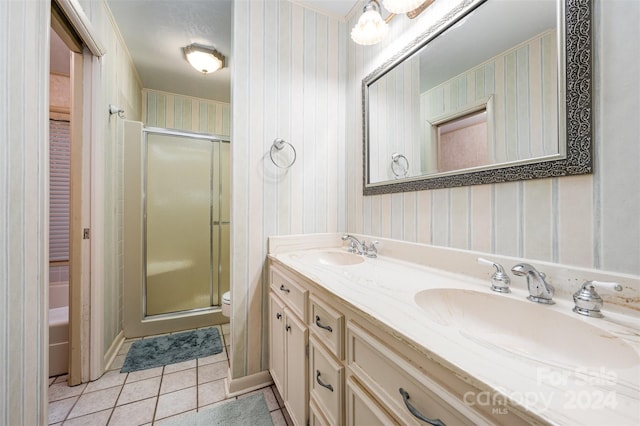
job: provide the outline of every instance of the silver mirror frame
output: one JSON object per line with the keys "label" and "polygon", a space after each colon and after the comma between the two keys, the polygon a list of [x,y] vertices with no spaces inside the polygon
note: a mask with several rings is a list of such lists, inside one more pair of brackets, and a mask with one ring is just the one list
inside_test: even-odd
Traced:
{"label": "silver mirror frame", "polygon": [[467,12],[454,19],[455,15],[471,4],[473,0],[464,2],[445,17],[442,21],[423,33],[401,51],[364,78],[362,83],[363,163],[363,195],[372,195],[505,182],[593,173],[592,147],[593,143],[592,100],[592,60],[593,56],[592,37],[592,0],[563,0],[565,39],[565,51],[558,56],[565,59],[565,93],[566,155],[564,159],[537,162],[443,176],[425,177],[403,181],[394,181],[384,184],[368,185],[369,176],[368,165],[369,155],[367,143],[369,137],[368,118],[368,86],[393,67],[414,53],[461,19],[482,3],[479,3]]}

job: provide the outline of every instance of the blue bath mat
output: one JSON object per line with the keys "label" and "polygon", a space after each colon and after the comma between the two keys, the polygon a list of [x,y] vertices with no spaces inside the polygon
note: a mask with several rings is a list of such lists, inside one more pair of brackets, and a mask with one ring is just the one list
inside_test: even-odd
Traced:
{"label": "blue bath mat", "polygon": [[274,426],[265,400],[263,394],[259,394],[253,395],[217,405],[212,408],[178,417],[174,419],[168,419],[164,422],[159,422],[164,426],[256,426]]}
{"label": "blue bath mat", "polygon": [[197,358],[209,356],[222,352],[223,347],[218,328],[210,326],[210,328],[195,330],[139,340],[134,342],[128,352],[120,372],[129,372],[147,369],[181,362]]}

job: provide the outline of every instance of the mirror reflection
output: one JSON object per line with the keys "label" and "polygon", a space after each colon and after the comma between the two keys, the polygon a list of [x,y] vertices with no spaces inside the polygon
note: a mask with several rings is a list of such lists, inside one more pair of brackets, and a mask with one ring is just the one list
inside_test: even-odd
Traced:
{"label": "mirror reflection", "polygon": [[554,0],[525,0],[521,1],[487,0],[477,2],[477,7],[411,55],[367,77],[363,83],[363,94],[365,98],[365,149],[367,157],[365,186],[373,186],[401,181],[409,181],[565,158],[566,147],[563,102],[564,69],[562,60],[564,40],[558,2]]}

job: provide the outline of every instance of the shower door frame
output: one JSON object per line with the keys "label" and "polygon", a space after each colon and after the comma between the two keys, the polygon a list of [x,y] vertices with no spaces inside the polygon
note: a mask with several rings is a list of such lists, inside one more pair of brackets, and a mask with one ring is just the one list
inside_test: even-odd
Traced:
{"label": "shower door frame", "polygon": [[[139,123],[141,127],[139,146],[127,146],[127,140],[125,135],[125,160],[139,165],[139,182],[127,182],[125,176],[125,185],[135,185],[139,190],[140,197],[137,208],[140,215],[137,221],[139,229],[133,233],[139,233],[141,239],[132,246],[128,246],[126,227],[125,223],[125,249],[129,247],[134,254],[128,255],[125,261],[125,270],[127,269],[127,264],[138,263],[140,272],[133,274],[138,276],[140,280],[128,279],[125,271],[125,311],[124,329],[126,338],[152,335],[208,326],[225,323],[229,320],[222,315],[220,305],[148,316],[146,314],[146,239],[147,171],[147,134],[156,134],[183,137],[222,143],[230,143],[230,137],[221,135],[143,126]],[[212,227],[223,223],[210,220],[210,238],[212,241]],[[138,289],[131,289],[127,290],[127,286],[135,285],[136,280]],[[127,198],[125,194],[125,207]],[[127,169],[125,164],[125,175]]]}
{"label": "shower door frame", "polygon": [[[230,143],[230,138],[202,133],[183,131],[153,127],[144,127],[143,132],[144,154],[143,162],[144,166],[142,178],[143,178],[143,301],[143,316],[144,320],[155,320],[170,319],[180,316],[188,316],[211,312],[219,312],[221,305],[213,305],[213,274],[218,272],[218,293],[220,293],[220,268],[218,265],[218,271],[213,271],[213,251],[214,247],[213,234],[213,226],[217,226],[228,223],[213,219],[214,200],[210,197],[209,214],[209,239],[210,259],[209,266],[210,270],[209,293],[210,306],[160,314],[147,315],[147,215],[148,163],[149,159],[148,154],[148,135],[151,134],[174,136],[207,141],[211,143]],[[212,191],[214,179],[213,170],[214,166],[212,153],[211,165],[210,188]],[[219,188],[217,202],[221,205],[222,193],[221,188]],[[218,246],[220,246],[221,235],[218,235]],[[218,300],[221,301],[221,294],[218,294]],[[217,183],[221,187],[221,182]]]}

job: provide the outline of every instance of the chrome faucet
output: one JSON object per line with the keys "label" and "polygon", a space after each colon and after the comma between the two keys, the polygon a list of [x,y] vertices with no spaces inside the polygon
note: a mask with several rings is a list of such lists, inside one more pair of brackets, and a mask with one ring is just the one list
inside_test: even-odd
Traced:
{"label": "chrome faucet", "polygon": [[492,275],[491,280],[491,290],[502,293],[508,293],[511,291],[509,287],[510,283],[510,279],[504,271],[502,265],[496,262],[479,257],[477,259],[477,263],[493,266],[496,268],[496,272]]}
{"label": "chrome faucet", "polygon": [[349,234],[345,234],[341,237],[343,241],[350,241],[348,249],[349,252],[355,253],[359,255],[366,253],[366,246],[364,242],[360,242],[357,238]]}
{"label": "chrome faucet", "polygon": [[545,273],[538,272],[531,264],[522,263],[514,266],[511,270],[515,275],[522,276],[526,276],[528,288],[530,294],[527,299],[537,303],[548,304],[552,304],[556,303],[552,299],[554,292],[554,287],[545,281]]}

